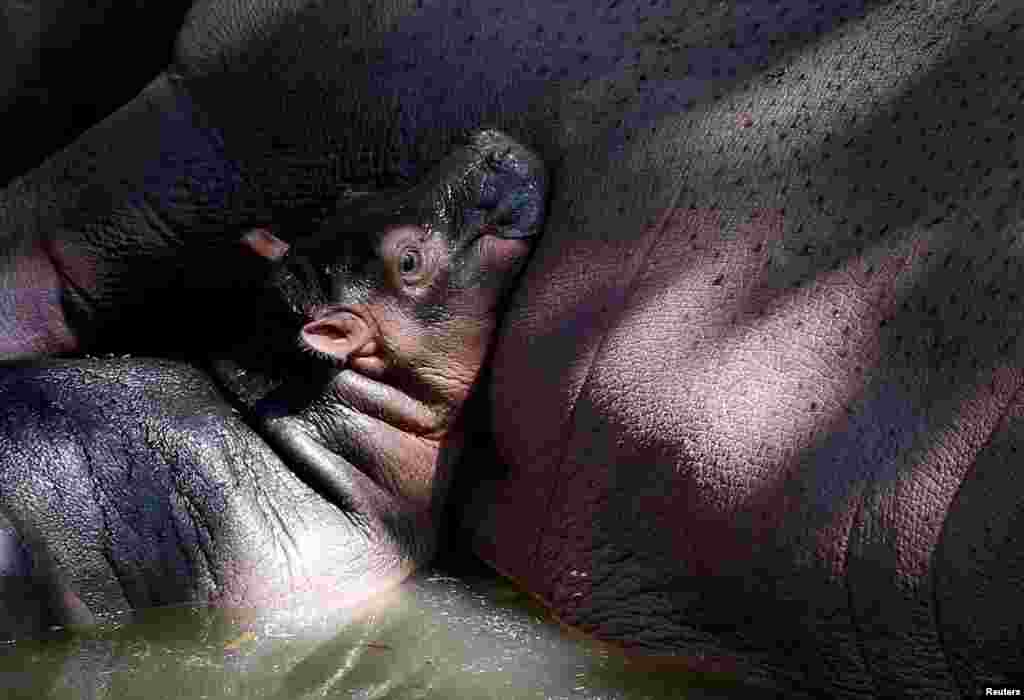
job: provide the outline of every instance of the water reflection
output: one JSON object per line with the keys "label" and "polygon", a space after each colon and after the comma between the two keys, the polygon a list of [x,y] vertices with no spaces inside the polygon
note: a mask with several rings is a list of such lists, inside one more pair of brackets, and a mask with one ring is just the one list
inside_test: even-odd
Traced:
{"label": "water reflection", "polygon": [[317,611],[260,612],[186,607],[155,609],[111,619],[89,629],[55,631],[50,639],[13,642],[0,648],[0,684],[7,698],[100,699],[264,698],[278,700],[306,698],[409,699],[624,699],[769,697],[765,691],[738,685],[733,679],[691,675],[679,670],[635,669],[623,656],[586,641],[571,637],[550,621],[527,596],[502,579],[479,569],[454,576],[439,571],[427,572],[358,611],[332,615]]}

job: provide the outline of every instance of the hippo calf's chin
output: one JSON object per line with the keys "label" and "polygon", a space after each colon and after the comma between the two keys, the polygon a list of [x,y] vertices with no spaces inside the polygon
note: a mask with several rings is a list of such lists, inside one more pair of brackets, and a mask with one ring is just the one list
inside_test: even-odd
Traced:
{"label": "hippo calf's chin", "polygon": [[481,131],[443,161],[416,186],[343,203],[316,233],[285,244],[266,229],[250,232],[241,243],[267,262],[267,283],[238,315],[240,331],[230,344],[212,350],[208,363],[220,387],[193,367],[162,360],[73,360],[13,368],[0,377],[0,516],[11,541],[0,569],[50,591],[29,616],[0,591],[0,623],[17,632],[70,618],[64,601],[81,601],[77,614],[182,602],[246,605],[340,602],[350,604],[398,581],[432,556],[451,468],[463,442],[463,409],[488,354],[502,300],[529,253],[543,219],[546,184],[542,162],[528,150],[498,131]]}

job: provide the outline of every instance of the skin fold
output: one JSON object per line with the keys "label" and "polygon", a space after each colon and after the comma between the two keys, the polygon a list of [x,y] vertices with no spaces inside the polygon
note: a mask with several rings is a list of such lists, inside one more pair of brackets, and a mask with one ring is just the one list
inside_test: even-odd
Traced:
{"label": "skin fold", "polygon": [[[224,266],[244,232],[274,222],[279,236],[330,220],[337,200],[411,187],[473,130],[492,126],[531,146],[552,170],[545,230],[503,317],[486,386],[491,436],[476,434],[454,477],[463,528],[475,551],[530,590],[570,626],[635,651],[669,656],[686,665],[716,664],[831,697],[960,696],[1020,682],[1022,566],[1020,528],[1021,300],[1021,9],[1011,0],[912,2],[502,2],[311,3],[208,0],[194,4],[178,33],[173,60],[132,102],[8,186],[0,199],[4,260],[0,304],[6,358],[152,345],[155,355],[192,340],[173,331],[199,312],[222,318],[216,300],[262,269]],[[342,315],[338,335],[359,331],[359,320]],[[163,328],[148,342],[132,328]]]}

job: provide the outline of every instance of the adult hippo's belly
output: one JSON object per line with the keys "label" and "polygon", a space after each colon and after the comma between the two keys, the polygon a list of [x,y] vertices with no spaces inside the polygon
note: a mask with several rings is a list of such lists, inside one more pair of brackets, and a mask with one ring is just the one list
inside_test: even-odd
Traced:
{"label": "adult hippo's belly", "polygon": [[[546,237],[526,276],[496,353],[492,389],[496,446],[504,466],[479,483],[465,515],[477,553],[534,592],[567,624],[638,650],[724,658],[736,653],[779,676],[848,696],[883,696],[913,688],[933,698],[1011,684],[1024,663],[1021,457],[1023,453],[1021,197],[1021,24],[1024,16],[997,2],[982,9],[944,3],[915,10],[882,4],[717,98],[652,118],[648,104],[629,111],[607,150],[581,144],[564,161]],[[720,71],[742,63],[742,51],[721,48]],[[756,32],[753,9],[736,27]]]}

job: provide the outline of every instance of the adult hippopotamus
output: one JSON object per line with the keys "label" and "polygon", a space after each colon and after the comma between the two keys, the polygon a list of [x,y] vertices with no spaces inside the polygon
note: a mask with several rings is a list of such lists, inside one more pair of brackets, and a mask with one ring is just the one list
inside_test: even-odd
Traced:
{"label": "adult hippopotamus", "polygon": [[12,366],[0,375],[0,569],[4,574],[0,613],[4,636],[63,622],[83,622],[102,612],[182,602],[237,606],[353,605],[403,578],[433,556],[451,468],[464,442],[463,412],[491,343],[502,299],[528,255],[543,218],[546,187],[543,163],[500,132],[482,130],[413,188],[356,197],[341,206],[317,233],[290,246],[264,229],[246,234],[244,244],[267,260],[266,280],[225,323],[233,325],[230,345],[208,347],[210,368],[222,388],[189,364],[154,359],[58,360]]}
{"label": "adult hippopotamus", "polygon": [[413,179],[468,131],[489,123],[533,146],[552,167],[552,197],[546,229],[499,334],[489,387],[493,450],[482,444],[463,470],[464,523],[477,552],[542,598],[565,623],[636,650],[738,663],[750,671],[841,698],[917,694],[943,698],[1011,684],[1022,660],[1022,491],[1016,477],[1022,437],[1020,310],[1022,12],[1012,0],[753,2],[459,2],[314,3],[303,0],[209,0],[195,5],[179,35],[173,64],[129,105],[6,191],[0,227],[19,233],[14,275],[38,284],[8,293],[9,354],[23,356],[134,342],[119,330],[150,318],[138,295],[213,284],[202,264],[227,235],[263,221],[316,221],[337,189],[376,191]]}

